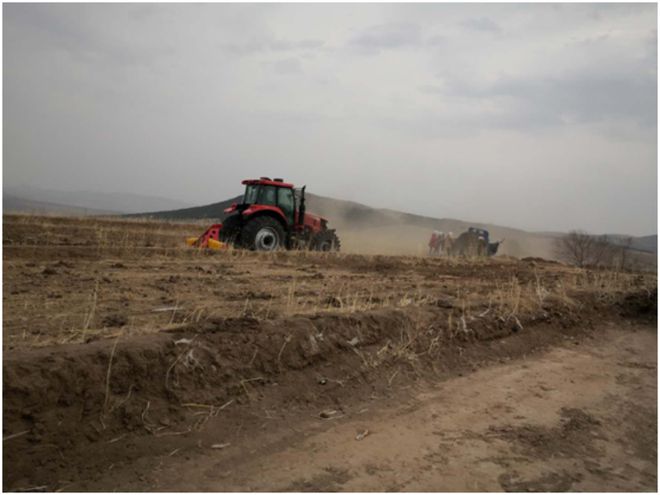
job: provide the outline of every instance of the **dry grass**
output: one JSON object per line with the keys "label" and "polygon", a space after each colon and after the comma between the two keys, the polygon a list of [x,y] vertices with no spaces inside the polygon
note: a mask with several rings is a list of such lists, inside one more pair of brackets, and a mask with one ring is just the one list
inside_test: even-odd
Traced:
{"label": "dry grass", "polygon": [[[114,218],[66,218],[5,215],[5,312],[3,316],[5,343],[37,345],[84,342],[102,337],[115,338],[120,328],[129,333],[148,333],[218,318],[245,317],[267,319],[322,313],[352,314],[388,308],[414,309],[447,304],[452,308],[448,318],[457,333],[468,327],[472,318],[493,317],[516,321],[556,303],[573,311],[584,293],[596,294],[603,301],[613,300],[623,292],[646,287],[651,291],[656,283],[655,276],[619,272],[581,270],[561,265],[530,265],[510,258],[480,259],[368,255],[300,251],[257,253],[235,249],[212,251],[187,248],[184,238],[202,231],[198,225]],[[178,306],[175,312],[154,312],[159,307]],[[32,238],[37,230],[45,235],[41,238]],[[72,247],[73,240],[86,244]]]}

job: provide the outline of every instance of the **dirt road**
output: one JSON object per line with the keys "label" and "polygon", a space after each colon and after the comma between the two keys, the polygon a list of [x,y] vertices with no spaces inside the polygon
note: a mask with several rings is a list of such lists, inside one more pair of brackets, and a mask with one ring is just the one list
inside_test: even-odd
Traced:
{"label": "dirt road", "polygon": [[[403,405],[379,408],[368,401],[339,419],[290,425],[288,438],[266,429],[259,440],[247,434],[223,448],[198,450],[187,456],[161,455],[152,469],[142,471],[135,465],[115,470],[90,483],[64,489],[133,489],[203,491],[544,491],[655,491],[657,487],[657,340],[654,326],[607,326],[587,340],[569,342],[540,355],[486,368],[414,391]],[[238,447],[242,441],[261,446],[246,452]],[[359,441],[356,437],[367,430],[368,434]]]}

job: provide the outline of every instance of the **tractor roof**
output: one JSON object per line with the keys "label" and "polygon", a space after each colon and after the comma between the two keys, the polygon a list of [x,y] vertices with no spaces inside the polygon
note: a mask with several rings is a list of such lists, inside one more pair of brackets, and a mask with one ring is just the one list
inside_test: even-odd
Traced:
{"label": "tractor roof", "polygon": [[294,188],[294,185],[290,183],[285,183],[282,179],[276,178],[271,180],[270,178],[266,177],[262,177],[259,179],[246,179],[242,181],[242,185],[266,185],[279,187],[290,188]]}

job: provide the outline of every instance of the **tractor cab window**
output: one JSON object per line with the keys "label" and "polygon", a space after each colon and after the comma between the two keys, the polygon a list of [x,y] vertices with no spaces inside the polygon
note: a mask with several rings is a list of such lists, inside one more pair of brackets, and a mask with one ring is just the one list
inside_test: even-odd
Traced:
{"label": "tractor cab window", "polygon": [[293,190],[289,188],[281,187],[278,190],[278,205],[284,214],[290,224],[294,224],[294,213],[295,207],[294,203]]}
{"label": "tractor cab window", "polygon": [[277,188],[273,186],[257,185],[247,185],[245,193],[243,203],[248,204],[277,205]]}
{"label": "tractor cab window", "polygon": [[254,204],[258,203],[258,198],[260,186],[256,185],[247,185],[246,188],[243,204]]}
{"label": "tractor cab window", "polygon": [[259,200],[259,204],[268,205],[277,205],[277,189],[273,186],[261,186],[261,192]]}

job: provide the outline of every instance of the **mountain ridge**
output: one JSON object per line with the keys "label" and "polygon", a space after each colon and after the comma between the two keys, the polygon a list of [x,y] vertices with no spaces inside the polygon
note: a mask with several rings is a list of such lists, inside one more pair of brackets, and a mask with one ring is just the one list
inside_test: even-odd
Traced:
{"label": "mountain ridge", "polygon": [[4,185],[3,190],[3,196],[9,196],[15,204],[25,203],[28,207],[30,203],[38,203],[51,204],[61,208],[87,210],[99,212],[122,214],[140,213],[144,211],[169,210],[187,207],[188,203],[163,197],[131,193],[87,191],[64,191],[23,185],[17,186]]}

